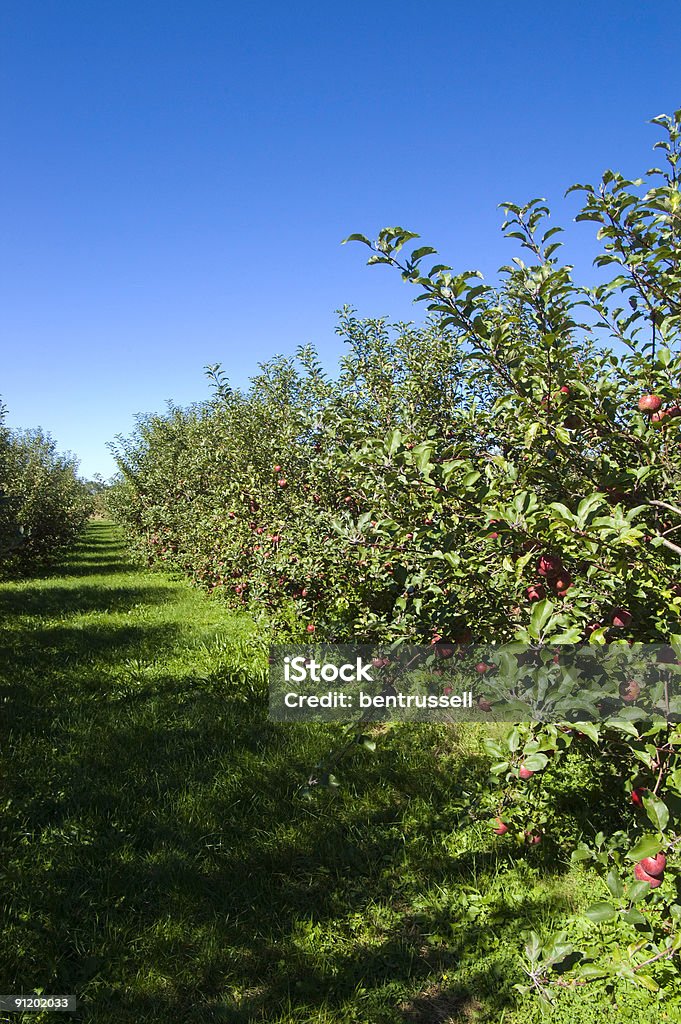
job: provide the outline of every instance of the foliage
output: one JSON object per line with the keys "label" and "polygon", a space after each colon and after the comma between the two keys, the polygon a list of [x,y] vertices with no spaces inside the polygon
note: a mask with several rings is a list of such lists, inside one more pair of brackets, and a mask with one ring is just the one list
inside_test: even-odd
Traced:
{"label": "foliage", "polygon": [[[681,110],[653,120],[666,134],[659,144],[666,163],[635,182],[607,170],[599,187],[577,185],[585,200],[577,219],[596,222],[603,249],[596,266],[616,269],[616,276],[590,289],[574,286],[569,267],[558,265],[558,228],[544,229],[548,210],[540,199],[521,206],[506,202],[504,230],[531,255],[529,265],[519,259],[504,269],[502,293],[442,264],[422,272],[422,260],[434,250],[420,246],[405,258],[397,255],[416,235],[400,228],[385,228],[373,244],[363,236],[351,236],[373,249],[369,262],[397,267],[442,325],[458,331],[473,362],[499,390],[488,420],[503,440],[503,468],[511,487],[482,481],[478,499],[493,517],[503,548],[502,568],[511,574],[532,565],[539,576],[525,593],[543,622],[540,636],[520,622],[514,636],[540,647],[549,642],[631,643],[635,640],[670,642],[670,672],[681,662],[679,558],[681,548],[668,536],[681,526],[678,431],[681,313],[681,197],[678,178],[681,132]],[[500,833],[510,824],[500,814],[510,804],[509,820],[528,811],[514,792],[526,768],[525,785],[536,785],[529,841],[541,841],[544,822],[551,822],[550,802],[541,792],[542,773],[551,759],[556,772],[575,735],[593,743],[593,757],[613,764],[640,815],[577,845],[572,859],[592,861],[603,873],[610,897],[586,910],[593,932],[568,927],[543,947],[536,935],[527,948],[529,985],[548,1001],[551,970],[576,954],[575,984],[617,977],[653,992],[676,984],[681,943],[681,907],[677,902],[678,864],[673,863],[681,837],[681,730],[665,716],[651,715],[573,729],[535,725],[513,730],[504,744],[490,743]],[[640,676],[627,684],[636,696],[651,683]],[[530,533],[531,543],[525,557],[511,548]]]}
{"label": "foliage", "polygon": [[[590,288],[578,286],[560,258],[559,227],[547,227],[548,209],[542,200],[504,204],[504,231],[525,254],[501,269],[498,285],[485,284],[477,271],[454,272],[442,263],[422,269],[433,248],[420,245],[405,254],[417,235],[400,227],[382,229],[374,243],[361,234],[349,237],[371,248],[370,263],[392,266],[418,290],[431,315],[424,328],[357,320],[345,309],[338,328],[350,346],[336,380],[328,378],[311,348],[264,365],[245,395],[232,389],[217,366],[211,370],[216,395],[211,403],[140,420],[135,436],[117,443],[121,477],[111,505],[150,559],[178,567],[247,608],[264,611],[276,638],[446,643],[520,640],[541,650],[548,644],[670,643],[677,660],[681,605],[680,486],[681,198],[677,171],[681,134],[681,112],[657,119],[664,165],[633,181],[607,170],[599,186],[575,185],[584,202],[577,219],[597,223],[602,249],[596,265],[615,276]],[[571,923],[549,950],[531,942],[529,984],[548,997],[548,976],[558,963],[556,948],[576,955],[574,984],[612,975],[652,991],[668,984],[681,945],[676,891],[681,775],[679,728],[653,715],[622,726],[584,726],[574,734],[532,725],[500,740],[487,804],[501,814],[516,801],[520,818],[528,811],[518,775],[524,758],[534,758],[527,789],[538,794],[577,743],[582,761],[614,759],[620,796],[641,789],[642,813],[603,833],[595,798],[590,833],[575,851],[601,869],[612,898],[583,925]],[[661,849],[669,857],[663,881],[633,879],[634,862]],[[546,799],[535,824],[542,832],[556,820]],[[595,964],[596,945],[607,953]]]}
{"label": "foliage", "polygon": [[4,425],[4,407],[0,406],[0,571],[4,573],[22,571],[52,558],[74,542],[80,533],[91,510],[87,492],[77,475],[77,462],[73,456],[59,454],[52,438],[41,430],[12,431]]}

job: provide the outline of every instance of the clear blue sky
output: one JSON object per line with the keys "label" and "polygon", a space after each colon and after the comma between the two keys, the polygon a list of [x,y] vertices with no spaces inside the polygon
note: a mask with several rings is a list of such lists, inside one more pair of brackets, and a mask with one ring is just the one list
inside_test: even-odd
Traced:
{"label": "clear blue sky", "polygon": [[[5,0],[0,9],[1,210],[0,321],[3,352],[0,388],[12,426],[41,425],[81,458],[84,475],[113,472],[105,441],[132,428],[134,413],[162,409],[167,398],[185,405],[208,394],[203,365],[220,361],[235,385],[244,384],[258,361],[313,341],[330,367],[339,355],[335,310],[347,302],[364,315],[418,320],[424,315],[407,286],[385,268],[365,268],[363,248],[338,244],[352,230],[373,234],[385,224],[401,224],[418,232],[455,267],[479,266],[488,277],[515,252],[500,236],[498,202],[548,196],[557,224],[570,221],[577,203],[560,198],[572,181],[595,180],[608,165],[634,176],[653,163],[651,117],[681,106],[681,23],[678,0],[603,2],[406,3],[401,0],[345,0],[341,3],[120,0]],[[578,224],[570,231],[570,259],[585,279],[593,249],[591,226]]]}

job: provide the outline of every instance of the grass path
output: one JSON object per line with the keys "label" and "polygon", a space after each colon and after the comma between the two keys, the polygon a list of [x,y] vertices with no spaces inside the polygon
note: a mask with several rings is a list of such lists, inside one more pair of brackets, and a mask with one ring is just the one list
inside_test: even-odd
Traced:
{"label": "grass path", "polygon": [[[0,992],[75,993],[80,1001],[75,1020],[117,1024],[269,1021],[275,1024],[500,1022],[519,1024],[536,1018],[536,1005],[517,1008],[511,985],[521,979],[517,950],[524,927],[548,928],[576,902],[576,879],[563,869],[551,874],[542,850],[518,856],[494,851],[485,825],[457,825],[456,797],[479,766],[476,737],[433,727],[407,728],[385,738],[374,757],[359,747],[343,768],[344,788],[309,805],[297,796],[301,781],[334,741],[333,727],[292,727],[267,723],[260,645],[252,623],[185,584],[129,564],[116,528],[93,522],[75,553],[49,575],[0,586],[0,696],[3,715],[0,850],[3,920],[0,936]],[[603,1022],[599,1008],[582,995],[574,1017],[568,994],[553,1021]],[[64,1021],[64,1015],[30,1015],[26,1019]]]}

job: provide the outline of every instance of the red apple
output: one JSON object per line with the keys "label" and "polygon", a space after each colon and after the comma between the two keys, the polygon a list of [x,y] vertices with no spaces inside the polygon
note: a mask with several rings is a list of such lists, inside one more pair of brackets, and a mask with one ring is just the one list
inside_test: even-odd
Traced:
{"label": "red apple", "polygon": [[559,556],[547,555],[541,555],[537,562],[537,571],[540,576],[551,576],[560,574],[563,570],[563,565]]}
{"label": "red apple", "polygon": [[635,787],[631,792],[631,801],[635,806],[639,807],[643,806],[643,796],[647,791],[647,787]]}
{"label": "red apple", "polygon": [[531,778],[534,774],[534,772],[523,765],[521,765],[519,771],[519,777],[524,780]]}
{"label": "red apple", "polygon": [[495,834],[500,836],[506,834],[508,831],[508,827],[503,821],[499,815],[495,818],[496,826],[493,830]]}
{"label": "red apple", "polygon": [[275,465],[273,468],[273,472],[278,474],[282,472],[282,467],[279,465]]}
{"label": "red apple", "polygon": [[453,645],[446,641],[442,641],[434,645],[436,656],[442,658],[450,658],[455,654],[455,649]]}
{"label": "red apple", "polygon": [[662,400],[659,396],[652,394],[645,394],[639,400],[638,407],[641,412],[656,412],[661,408]]}
{"label": "red apple", "polygon": [[479,662],[475,667],[476,672],[477,672],[481,675],[485,673],[489,670],[491,666],[483,662]]}
{"label": "red apple", "polygon": [[[498,539],[499,533],[493,529],[487,534],[487,538],[493,540]],[[501,521],[497,519],[491,519],[489,523],[489,527],[493,527],[501,523]]]}
{"label": "red apple", "polygon": [[307,625],[306,630],[309,634],[314,633],[316,628],[314,624],[311,623]]}
{"label": "red apple", "polygon": [[651,875],[643,868],[641,863],[637,863],[634,870],[634,873],[637,880],[647,882],[651,888],[658,888],[662,883],[662,879]]}
{"label": "red apple", "polygon": [[617,608],[613,610],[611,619],[613,627],[620,628],[625,628],[629,626],[632,620],[632,616],[631,612],[623,608]]}
{"label": "red apple", "polygon": [[541,584],[532,584],[526,588],[525,593],[528,600],[532,602],[534,601],[543,600],[546,596],[546,592],[545,587]]}
{"label": "red apple", "polygon": [[490,702],[481,696],[477,701],[478,708],[484,712],[488,712],[492,710],[492,706]]}
{"label": "red apple", "polygon": [[639,684],[636,680],[629,680],[629,681],[620,685],[619,692],[621,698],[626,702],[633,702],[638,698],[641,692],[641,688]]}
{"label": "red apple", "polygon": [[571,576],[567,573],[562,573],[564,574],[554,580],[553,585],[558,596],[565,596],[573,583]]}
{"label": "red apple", "polygon": [[281,479],[278,479],[277,483],[280,488],[285,488],[287,485],[287,480],[283,478],[279,478]]}
{"label": "red apple", "polygon": [[664,854],[660,852],[654,857],[649,857],[642,859],[639,863],[643,869],[650,875],[657,877],[661,877],[663,874],[666,867],[666,858]]}

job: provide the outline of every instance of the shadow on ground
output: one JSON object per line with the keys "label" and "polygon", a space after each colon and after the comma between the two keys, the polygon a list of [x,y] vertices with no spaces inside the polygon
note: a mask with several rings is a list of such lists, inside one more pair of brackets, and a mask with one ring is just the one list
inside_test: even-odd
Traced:
{"label": "shadow on ground", "polygon": [[[287,1021],[439,1022],[468,1020],[484,1005],[487,1020],[496,1020],[512,1001],[513,969],[501,980],[499,942],[514,949],[519,929],[563,908],[557,897],[516,902],[508,915],[498,906],[493,930],[483,921],[452,920],[447,911],[418,904],[421,893],[470,886],[503,868],[503,856],[486,852],[450,856],[445,841],[457,822],[451,802],[458,785],[480,769],[474,760],[420,772],[430,753],[427,729],[415,733],[424,749],[408,759],[396,741],[384,744],[373,759],[359,748],[345,766],[346,787],[310,805],[300,798],[300,783],[339,736],[335,729],[269,723],[264,701],[233,691],[205,693],[187,676],[130,692],[126,701],[112,701],[107,672],[140,652],[169,652],[181,643],[182,622],[155,627],[131,625],[46,623],[9,638],[3,660],[6,741],[11,749],[0,855],[8,884],[0,989],[27,992],[38,984],[48,991],[76,992],[83,1003],[76,1020],[122,1024]],[[126,562],[104,542],[105,533],[93,531],[98,540],[83,547],[75,560],[100,575],[100,564],[117,565],[122,580],[100,593],[92,581],[78,587],[25,585],[0,595],[1,606],[31,618],[124,610],[173,600],[173,590],[155,585],[125,587]],[[479,950],[479,963],[457,981],[434,987],[433,977],[454,973],[471,948]],[[422,830],[406,842],[405,814],[417,805],[423,808]]]}

